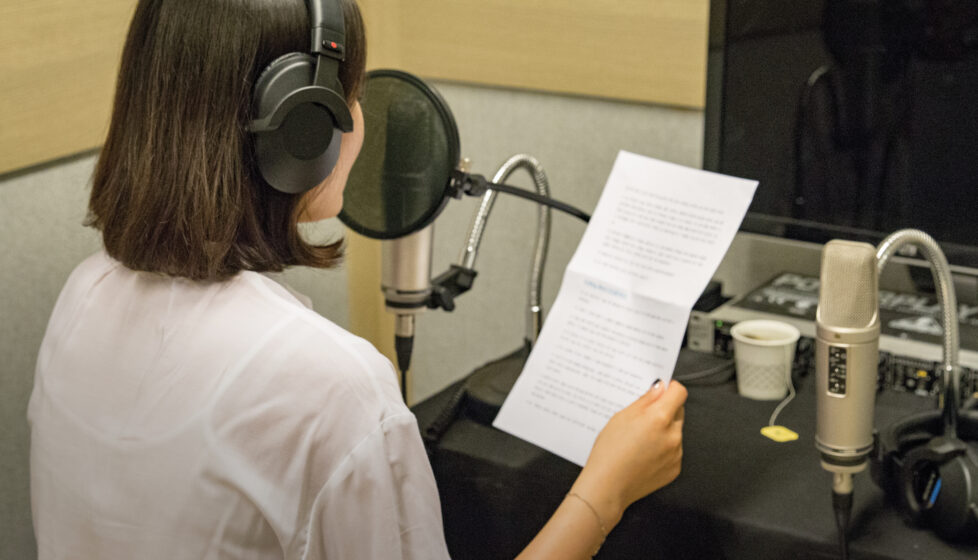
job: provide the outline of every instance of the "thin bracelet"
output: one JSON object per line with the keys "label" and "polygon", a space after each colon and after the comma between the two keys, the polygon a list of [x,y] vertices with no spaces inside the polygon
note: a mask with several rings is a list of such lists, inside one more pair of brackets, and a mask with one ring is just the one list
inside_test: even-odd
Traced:
{"label": "thin bracelet", "polygon": [[600,516],[597,511],[590,502],[575,492],[569,492],[567,496],[576,498],[583,502],[592,513],[597,523],[602,536],[601,540],[591,553],[591,557],[596,556],[608,535],[608,532]]}

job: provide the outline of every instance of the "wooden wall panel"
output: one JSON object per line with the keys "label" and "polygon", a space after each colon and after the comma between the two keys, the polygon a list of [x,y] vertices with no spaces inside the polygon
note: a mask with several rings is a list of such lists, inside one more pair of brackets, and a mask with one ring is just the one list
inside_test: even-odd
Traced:
{"label": "wooden wall panel", "polygon": [[75,0],[1,0],[0,5],[0,146],[0,173],[92,149],[101,144],[106,132],[121,48],[136,0],[100,0],[96,2],[79,2]]}
{"label": "wooden wall panel", "polygon": [[[430,78],[701,108],[704,96],[708,0],[593,0],[586,2],[559,0],[360,0],[368,26],[371,67],[396,67]],[[0,0],[0,153],[0,173],[96,148],[102,141],[106,130],[119,55],[135,0],[100,0],[94,3],[71,0]]]}
{"label": "wooden wall panel", "polygon": [[559,0],[361,0],[369,31],[370,67],[394,67],[432,78],[655,103],[702,109],[704,101],[707,39],[708,0],[593,0],[586,2]]}

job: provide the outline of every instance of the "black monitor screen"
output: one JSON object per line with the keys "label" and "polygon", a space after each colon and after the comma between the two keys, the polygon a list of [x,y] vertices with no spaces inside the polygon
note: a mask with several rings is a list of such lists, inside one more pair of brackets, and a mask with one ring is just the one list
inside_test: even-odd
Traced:
{"label": "black monitor screen", "polygon": [[968,0],[712,0],[711,5],[704,168],[761,182],[741,230],[821,243],[837,237],[875,242],[896,230],[911,227],[924,230],[940,242],[951,263],[978,269],[978,1]]}

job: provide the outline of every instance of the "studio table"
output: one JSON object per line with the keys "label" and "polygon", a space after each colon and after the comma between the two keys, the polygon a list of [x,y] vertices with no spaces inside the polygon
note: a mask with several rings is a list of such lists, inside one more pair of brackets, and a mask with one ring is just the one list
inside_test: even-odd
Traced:
{"label": "studio table", "polygon": [[[798,440],[779,444],[759,434],[778,402],[749,400],[738,395],[734,380],[711,385],[689,384],[684,427],[683,471],[675,482],[632,505],[604,544],[597,558],[704,559],[830,559],[839,557],[837,535],[831,500],[831,475],[822,469],[814,446],[815,416],[814,375],[800,379],[797,398],[783,410],[777,422],[799,433]],[[562,500],[581,468],[473,418],[462,410],[429,450],[441,497],[446,536],[452,556],[457,559],[512,558],[530,541]],[[978,559],[978,546],[946,543],[929,530],[908,526],[895,507],[874,483],[868,470],[856,476],[850,535],[851,559],[932,560]],[[876,427],[882,427],[913,412],[933,406],[933,399],[887,390],[877,399]],[[462,380],[414,407],[422,433],[439,416],[462,384]]]}

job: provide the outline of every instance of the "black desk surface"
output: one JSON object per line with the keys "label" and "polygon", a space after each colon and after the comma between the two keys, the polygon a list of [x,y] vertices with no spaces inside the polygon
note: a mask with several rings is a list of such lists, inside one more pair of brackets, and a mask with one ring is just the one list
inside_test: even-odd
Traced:
{"label": "black desk surface", "polygon": [[[689,385],[685,424],[683,471],[675,482],[633,505],[603,546],[598,558],[708,558],[712,559],[807,558],[837,558],[837,536],[831,501],[831,475],[822,469],[814,445],[815,402],[810,377],[801,381],[797,397],[781,414],[777,422],[799,433],[798,441],[778,444],[760,435],[777,402],[749,400],[738,396],[734,381],[712,386]],[[541,528],[579,472],[579,467],[521,440],[462,416],[450,426],[431,457],[441,494],[447,539],[454,558],[511,558]],[[978,559],[978,546],[949,545],[927,530],[909,527],[872,481],[868,469],[856,476],[850,539],[851,559]],[[886,391],[877,402],[876,426],[884,426],[914,410],[931,406],[930,399]],[[414,408],[422,430],[435,418],[458,387],[458,383]]]}

